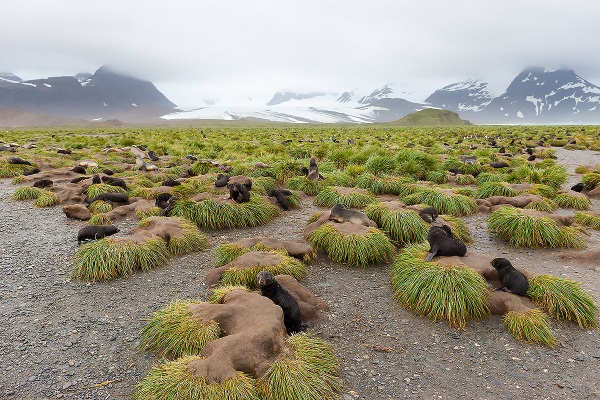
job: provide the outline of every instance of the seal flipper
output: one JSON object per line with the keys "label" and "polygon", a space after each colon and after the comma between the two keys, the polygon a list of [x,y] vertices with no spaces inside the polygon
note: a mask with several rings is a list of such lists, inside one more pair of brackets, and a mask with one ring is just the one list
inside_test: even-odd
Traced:
{"label": "seal flipper", "polygon": [[432,248],[428,254],[424,261],[426,262],[431,261],[436,254],[437,254],[437,250],[435,251],[434,252]]}

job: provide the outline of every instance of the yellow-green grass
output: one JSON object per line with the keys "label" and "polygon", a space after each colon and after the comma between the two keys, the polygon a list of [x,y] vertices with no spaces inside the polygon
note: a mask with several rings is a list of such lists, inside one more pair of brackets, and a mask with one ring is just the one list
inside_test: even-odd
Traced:
{"label": "yellow-green grass", "polygon": [[505,182],[486,182],[481,185],[477,188],[476,197],[481,199],[484,198],[488,198],[493,196],[497,196],[512,197],[516,196],[520,193],[511,187]]}
{"label": "yellow-green grass", "polygon": [[190,200],[183,200],[176,202],[170,215],[183,217],[193,222],[201,228],[212,229],[222,229],[244,227],[252,227],[262,225],[268,222],[280,213],[279,208],[268,201],[260,197],[252,195],[250,201],[242,203],[236,203],[232,201],[222,202],[209,199],[198,202]]}
{"label": "yellow-green grass", "polygon": [[40,208],[53,206],[59,203],[60,201],[56,193],[45,190],[42,189],[38,197],[34,200],[33,205],[34,207],[38,207]]}
{"label": "yellow-green grass", "polygon": [[214,321],[203,321],[193,317],[189,309],[189,305],[200,303],[199,301],[183,301],[179,300],[173,302],[164,308],[156,312],[142,330],[140,334],[140,349],[151,350],[173,358],[189,355],[199,355],[207,343],[220,337],[220,330],[218,324]]}
{"label": "yellow-green grass", "polygon": [[554,188],[550,186],[542,184],[535,184],[527,193],[534,194],[545,197],[550,199],[554,199],[558,193],[557,194],[557,189]]}
{"label": "yellow-green grass", "polygon": [[443,184],[447,182],[448,182],[448,173],[447,171],[437,170],[431,170],[433,171],[428,171],[425,175],[425,180],[433,182],[437,184]]}
{"label": "yellow-green grass", "polygon": [[43,189],[38,188],[30,186],[24,186],[19,188],[13,193],[12,198],[14,200],[20,201],[37,199],[42,193]]}
{"label": "yellow-green grass", "polygon": [[219,282],[221,286],[245,286],[252,288],[256,288],[256,277],[259,272],[266,270],[270,272],[274,275],[285,274],[293,276],[296,280],[300,280],[308,275],[308,269],[304,263],[290,256],[284,255],[280,250],[268,250],[278,254],[281,258],[281,262],[274,265],[266,266],[253,266],[248,268],[238,269],[231,268],[224,271]]}
{"label": "yellow-green grass", "polygon": [[240,290],[251,291],[247,286],[237,285],[228,285],[226,286],[221,286],[215,287],[211,289],[206,302],[213,304],[223,304],[223,302],[225,295],[232,291],[236,290]]}
{"label": "yellow-green grass", "polygon": [[432,206],[441,214],[447,214],[457,216],[469,215],[477,211],[478,207],[476,203],[472,198],[459,194],[442,192],[433,188],[422,188],[415,193],[409,195],[402,198],[402,201],[409,205],[418,204],[426,204]]}
{"label": "yellow-green grass", "polygon": [[385,234],[381,230],[371,227],[366,234],[357,234],[345,235],[341,233],[329,223],[325,223],[319,227],[310,235],[309,240],[314,247],[322,249],[327,253],[331,260],[337,263],[346,264],[353,267],[365,267],[371,264],[381,264],[390,260],[393,256],[395,251],[395,247]]}
{"label": "yellow-green grass", "polygon": [[156,216],[160,216],[163,210],[159,207],[155,206],[148,208],[139,210],[135,212],[136,217],[141,220],[147,218]]}
{"label": "yellow-green grass", "polygon": [[468,174],[461,174],[456,176],[455,181],[457,184],[462,185],[470,185],[475,184],[476,180],[472,175]]}
{"label": "yellow-green grass", "polygon": [[91,218],[85,223],[88,225],[105,225],[112,224],[112,221],[107,217],[103,214],[95,214],[91,216]]}
{"label": "yellow-green grass", "polygon": [[[180,226],[183,231],[182,236],[171,236],[167,244],[167,248],[171,254],[176,255],[200,251],[202,251],[209,247],[210,243],[208,238],[204,233],[200,232],[196,226],[191,222],[182,218],[177,218]],[[140,227],[146,227],[154,221],[169,218],[167,217],[153,216],[141,220],[138,225]],[[175,217],[169,217],[170,220]]]}
{"label": "yellow-green grass", "polygon": [[261,400],[257,392],[255,380],[240,371],[236,376],[219,383],[209,383],[205,377],[196,376],[188,368],[188,364],[193,361],[203,359],[199,356],[185,356],[174,361],[166,362],[153,367],[151,371],[136,387],[133,399],[138,400],[192,400],[196,399],[211,400]]}
{"label": "yellow-green grass", "polygon": [[14,164],[2,163],[0,166],[0,178],[13,178],[23,174],[23,172],[34,167],[30,166],[31,165]]}
{"label": "yellow-green grass", "polygon": [[339,365],[331,346],[323,340],[309,333],[300,333],[289,337],[288,342],[294,351],[294,357],[281,357],[277,359],[263,376],[258,380],[258,388],[261,399],[268,400],[295,399],[300,400],[338,400],[343,388],[339,375]]}
{"label": "yellow-green grass", "polygon": [[368,190],[376,195],[389,194],[397,195],[401,192],[403,185],[413,182],[414,180],[406,177],[386,176],[381,177],[368,173],[364,173],[356,178],[356,187]]}
{"label": "yellow-green grass", "polygon": [[587,197],[570,195],[569,193],[563,193],[557,195],[554,199],[558,206],[562,208],[569,208],[579,210],[589,210],[592,208],[592,204],[591,200]]}
{"label": "yellow-green grass", "polygon": [[562,227],[554,220],[548,217],[541,217],[528,215],[518,208],[507,207],[503,207],[491,213],[488,221],[490,231],[497,234],[506,240],[512,245],[516,247],[526,247],[531,248],[548,247],[552,248],[565,247],[580,249],[586,247],[586,243],[577,230],[571,227]]}
{"label": "yellow-green grass", "polygon": [[127,194],[126,190],[118,186],[114,186],[107,184],[102,183],[100,184],[95,184],[91,185],[87,188],[85,192],[88,198],[93,198],[101,194],[108,193],[120,193]]}
{"label": "yellow-green grass", "polygon": [[296,176],[289,179],[285,182],[285,187],[289,189],[301,191],[305,194],[310,196],[314,196],[320,193],[327,185],[325,182],[326,181],[318,180],[313,181],[303,176]]}
{"label": "yellow-green grass", "polygon": [[15,185],[22,184],[26,183],[28,181],[26,177],[22,175],[17,175],[19,176],[15,176],[11,181],[11,184]]}
{"label": "yellow-green grass", "polygon": [[452,228],[453,235],[458,239],[464,243],[467,244],[473,243],[473,240],[467,226],[463,220],[458,217],[456,217],[449,215],[441,215],[444,221],[446,221],[448,225]]}
{"label": "yellow-green grass", "polygon": [[581,177],[581,182],[585,184],[584,185],[586,190],[591,190],[595,188],[600,182],[600,173],[595,172],[591,172],[583,175],[582,179]]}
{"label": "yellow-green grass", "polygon": [[[268,247],[262,243],[258,243],[250,247],[238,246],[232,243],[225,243],[217,246],[215,250],[215,266],[218,267],[229,263],[241,255],[251,251],[274,251],[286,256],[290,254],[284,249],[280,248],[276,249]],[[316,253],[315,253],[305,255],[302,259],[303,262],[307,264],[311,263],[316,257]]]}
{"label": "yellow-green grass", "polygon": [[600,216],[592,215],[588,213],[582,212],[575,212],[574,215],[574,220],[580,224],[585,225],[594,229],[599,230],[600,230]]}
{"label": "yellow-green grass", "polygon": [[390,280],[394,297],[402,306],[420,315],[426,316],[434,321],[443,320],[453,327],[464,328],[468,320],[481,318],[488,314],[487,299],[489,292],[488,285],[481,275],[472,269],[462,266],[447,266],[434,262],[423,262],[427,251],[427,243],[407,247],[397,258],[392,267]]}
{"label": "yellow-green grass", "polygon": [[508,311],[503,317],[503,322],[507,327],[509,331],[517,340],[530,343],[546,345],[553,347],[558,343],[550,328],[549,319],[548,315],[538,309],[532,309],[530,310],[521,312],[515,311]]}
{"label": "yellow-green grass", "polygon": [[384,206],[384,204],[378,202],[369,204],[365,209],[365,214],[372,220],[399,246],[403,246],[407,244],[419,243],[426,239],[429,230],[429,226],[415,211],[407,210],[394,211]]}
{"label": "yellow-green grass", "polygon": [[113,208],[111,204],[101,200],[97,200],[92,203],[88,206],[89,211],[93,214],[97,214],[106,213],[112,211]]}
{"label": "yellow-green grass", "polygon": [[551,213],[559,208],[558,204],[554,200],[543,198],[540,200],[531,202],[524,207],[526,209],[532,209],[538,211],[546,212]]}
{"label": "yellow-green grass", "polygon": [[581,329],[598,328],[598,319],[599,310],[593,298],[581,288],[581,284],[571,280],[544,274],[529,279],[529,289],[527,293],[535,304],[546,309],[549,314],[558,320],[567,320],[576,322]]}
{"label": "yellow-green grass", "polygon": [[350,193],[341,192],[335,187],[326,187],[314,198],[314,204],[323,207],[331,207],[338,203],[343,204],[350,208],[361,208],[376,201],[375,197],[372,193],[366,192],[367,193],[359,192],[348,192]]}

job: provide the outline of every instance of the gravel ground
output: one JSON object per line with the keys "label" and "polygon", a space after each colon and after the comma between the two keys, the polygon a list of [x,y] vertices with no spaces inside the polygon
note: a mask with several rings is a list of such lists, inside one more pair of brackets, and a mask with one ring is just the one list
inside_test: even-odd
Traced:
{"label": "gravel ground", "polygon": [[[308,218],[319,209],[307,198],[302,209],[286,212],[265,227],[208,233],[212,245],[210,250],[177,258],[160,268],[109,282],[88,284],[69,280],[70,260],[76,249],[76,233],[82,223],[66,219],[60,208],[34,209],[29,202],[16,202],[9,199],[16,187],[4,179],[0,183],[0,267],[2,274],[0,289],[0,399],[118,399],[130,396],[136,384],[158,360],[154,354],[137,351],[139,332],[148,317],[171,300],[205,296],[204,274],[213,266],[213,249],[220,243],[258,235],[271,235],[282,238],[299,238]],[[469,323],[464,332],[451,329],[443,322],[435,323],[406,311],[394,302],[389,285],[389,266],[355,269],[333,264],[321,254],[303,283],[331,307],[327,320],[314,328],[315,332],[330,342],[340,358],[344,383],[344,399],[456,399],[600,399],[600,331],[581,331],[575,324],[552,322],[553,331],[560,342],[556,349],[520,343],[511,336],[496,316]],[[556,257],[560,250],[542,250],[513,249],[491,235],[487,229],[486,215],[479,214],[465,219],[476,241],[468,249],[509,258],[516,266],[577,280],[596,298],[600,299],[600,267],[592,269],[557,262]],[[598,152],[557,150],[558,160],[572,171],[576,165],[600,163]],[[587,239],[597,245],[600,236],[594,231]],[[124,232],[136,222],[127,221],[118,225]],[[577,182],[577,175],[571,174],[568,185]]]}

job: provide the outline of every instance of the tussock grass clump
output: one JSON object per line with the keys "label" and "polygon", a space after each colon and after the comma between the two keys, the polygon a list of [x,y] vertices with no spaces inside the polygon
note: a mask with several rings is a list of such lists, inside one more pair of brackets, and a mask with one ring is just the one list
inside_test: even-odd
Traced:
{"label": "tussock grass clump", "polygon": [[236,203],[232,201],[222,202],[209,199],[198,202],[190,200],[183,200],[176,203],[172,210],[171,215],[183,217],[193,222],[201,228],[212,229],[222,229],[242,227],[252,227],[262,225],[268,222],[280,213],[279,208],[268,201],[262,198],[252,195],[250,201],[243,203]]}
{"label": "tussock grass clump", "polygon": [[557,194],[557,190],[554,188],[550,186],[541,184],[535,184],[534,187],[529,190],[528,193],[537,195],[551,199],[555,198]]}
{"label": "tussock grass clump", "polygon": [[141,220],[147,218],[161,215],[162,209],[159,207],[154,206],[154,207],[139,210],[135,212],[136,217]]}
{"label": "tussock grass clump", "polygon": [[[210,245],[208,237],[204,233],[200,232],[196,226],[189,221],[182,218],[178,218],[179,224],[183,231],[183,235],[178,237],[174,236],[170,236],[167,246],[168,251],[173,255],[177,255],[206,250]],[[139,223],[139,227],[145,227],[153,221],[157,219],[166,218],[166,217],[154,216],[143,219]]]}
{"label": "tussock grass clump", "polygon": [[345,193],[340,191],[335,187],[326,187],[314,198],[314,204],[323,207],[331,207],[338,203],[343,204],[350,208],[361,208],[376,201],[375,196],[371,193],[353,192]]}
{"label": "tussock grass clump", "polygon": [[553,347],[558,343],[551,331],[548,316],[542,311],[538,309],[532,309],[524,312],[508,311],[503,317],[503,322],[507,327],[509,331],[517,340],[530,343],[541,344]]}
{"label": "tussock grass clump", "polygon": [[594,229],[600,230],[600,216],[592,215],[587,213],[581,212],[575,212],[574,215],[574,220],[579,223],[590,227]]}
{"label": "tussock grass clump", "polygon": [[372,173],[378,175],[393,173],[397,166],[397,161],[393,157],[385,155],[373,155],[365,162],[366,170]]}
{"label": "tussock grass clump", "polygon": [[304,400],[331,399],[338,399],[343,388],[339,375],[339,365],[331,347],[326,341],[307,333],[302,333],[289,336],[288,341],[294,352],[294,358],[279,357],[258,382],[260,397],[265,400],[296,399]]}
{"label": "tussock grass clump", "polygon": [[140,348],[144,350],[152,350],[176,358],[187,355],[199,355],[204,347],[209,341],[219,339],[220,331],[218,324],[214,321],[205,321],[193,318],[188,305],[200,302],[176,301],[155,313],[150,320],[143,328],[140,334]]}
{"label": "tussock grass clump", "polygon": [[483,317],[489,313],[487,306],[487,299],[489,292],[488,285],[481,275],[469,268],[460,266],[444,266],[435,262],[423,262],[427,249],[427,243],[407,247],[397,258],[392,266],[391,279],[391,284],[395,299],[404,307],[434,320],[445,320],[451,327],[464,328],[468,320]]}
{"label": "tussock grass clump", "polygon": [[97,200],[92,203],[88,206],[89,211],[93,214],[106,213],[112,211],[113,208],[111,204],[101,200]]}
{"label": "tussock grass clump", "polygon": [[305,194],[309,196],[314,196],[318,194],[326,187],[326,183],[320,180],[312,181],[307,178],[303,176],[296,176],[289,179],[285,182],[285,187],[289,189],[301,191]]}
{"label": "tussock grass clump", "polygon": [[584,174],[588,173],[593,172],[585,167],[586,166],[581,165],[576,167],[575,172],[578,174]]}
{"label": "tussock grass clump", "polygon": [[434,170],[426,173],[425,178],[428,181],[435,182],[433,183],[439,184],[443,184],[447,182],[448,182],[448,175],[447,171],[438,170]]}
{"label": "tussock grass clump", "polygon": [[453,235],[464,243],[469,244],[473,243],[473,240],[467,226],[464,221],[457,217],[452,216],[448,215],[440,215],[448,224],[452,229]]}
{"label": "tussock grass clump", "polygon": [[426,239],[429,228],[429,225],[415,212],[411,210],[395,211],[391,210],[380,203],[371,203],[365,209],[365,214],[372,220],[399,246],[407,244],[419,243]]}
{"label": "tussock grass clump", "polygon": [[88,225],[105,225],[112,224],[112,221],[103,214],[95,214],[91,216],[91,218],[85,223]]}
{"label": "tussock grass clump", "polygon": [[332,226],[331,223],[325,223],[319,227],[310,235],[309,240],[314,247],[323,249],[327,253],[331,260],[337,263],[347,264],[353,267],[365,267],[371,264],[380,264],[389,261],[393,256],[395,249],[393,245],[384,233],[380,230],[376,228],[369,228],[367,233],[363,235],[358,234],[344,235]]}
{"label": "tussock grass clump", "polygon": [[203,359],[199,356],[186,356],[173,361],[167,362],[154,367],[149,374],[140,381],[133,396],[134,400],[164,400],[195,399],[218,400],[224,399],[233,400],[260,400],[256,388],[255,380],[241,372],[234,377],[219,383],[208,383],[205,377],[195,376],[188,368],[188,364],[193,361]]}
{"label": "tussock grass clump", "polygon": [[582,196],[574,196],[567,193],[563,193],[557,195],[554,199],[558,206],[562,208],[569,208],[579,210],[588,210],[592,208],[592,203],[590,199],[586,197]]}
{"label": "tussock grass clump", "polygon": [[469,185],[473,184],[477,181],[476,180],[472,175],[468,174],[460,174],[462,175],[457,175],[455,179],[455,182],[460,185]]}
{"label": "tussock grass clump", "polygon": [[80,246],[75,256],[74,267],[71,273],[71,277],[90,281],[99,281],[108,280],[120,276],[130,275],[136,269],[148,270],[166,262],[169,255],[166,242],[159,238],[150,239],[142,244],[127,242],[118,242],[110,238],[105,238],[98,241]]}
{"label": "tussock grass clump", "polygon": [[503,207],[493,212],[492,212],[489,218],[489,227],[491,232],[495,233],[509,241],[510,244],[516,247],[527,247],[531,248],[546,247],[556,248],[559,247],[568,247],[580,249],[586,247],[586,243],[575,228],[567,227],[560,227],[557,222],[550,218],[533,216],[527,214],[521,209],[509,207]]}
{"label": "tussock grass clump", "polygon": [[415,193],[414,193],[403,198],[402,201],[409,205],[416,204],[426,204],[434,207],[441,214],[447,214],[455,216],[469,215],[477,211],[478,207],[474,200],[472,198],[459,194],[451,193],[431,188],[423,188]]}
{"label": "tussock grass clump", "polygon": [[567,320],[577,322],[581,329],[595,328],[599,326],[597,318],[599,310],[592,297],[582,289],[580,284],[574,281],[545,274],[529,279],[529,289],[527,294],[530,296],[533,302],[547,310],[549,314],[558,320]]}
{"label": "tussock grass clump", "polygon": [[131,197],[139,197],[150,200],[154,199],[161,193],[153,191],[146,187],[134,186],[129,185],[131,186],[128,186],[128,196]]}
{"label": "tussock grass clump", "polygon": [[368,190],[376,195],[389,194],[398,195],[402,190],[404,184],[413,182],[413,179],[404,177],[395,177],[391,176],[385,177],[380,177],[367,173],[368,174],[363,174],[357,177],[356,182],[356,187]]}
{"label": "tussock grass clump", "polygon": [[127,194],[126,190],[118,186],[114,186],[104,183],[99,184],[95,184],[91,185],[86,189],[85,193],[89,198],[93,198],[101,194],[108,193],[120,193]]}
{"label": "tussock grass clump", "polygon": [[494,196],[515,197],[520,193],[518,191],[510,187],[507,183],[503,182],[492,182],[494,181],[484,183],[477,188],[476,197],[481,199],[490,197]]}
{"label": "tussock grass clump", "polygon": [[34,207],[38,207],[40,208],[53,206],[59,203],[60,201],[56,193],[45,190],[41,190],[40,195],[34,200],[33,205]]}
{"label": "tussock grass clump", "polygon": [[223,301],[226,294],[232,291],[239,290],[251,291],[247,286],[236,285],[238,286],[232,285],[227,286],[222,286],[216,287],[211,289],[209,296],[208,294],[207,302],[214,304],[223,304]]}
{"label": "tussock grass clump", "polygon": [[12,195],[13,200],[21,201],[28,200],[37,199],[42,193],[43,189],[38,188],[30,186],[19,187]]}
{"label": "tussock grass clump", "polygon": [[508,180],[508,176],[506,174],[502,174],[489,172],[485,172],[480,174],[479,174],[476,179],[476,183],[481,186],[482,185],[489,182],[504,182]]}
{"label": "tussock grass clump", "polygon": [[18,175],[12,179],[11,184],[15,185],[20,184],[26,183],[27,182],[27,178],[26,177],[22,175]]}
{"label": "tussock grass clump", "polygon": [[533,201],[528,204],[523,208],[527,209],[531,209],[539,211],[551,213],[558,209],[558,204],[554,201],[550,199],[544,199],[537,201]]}
{"label": "tussock grass clump", "polygon": [[277,182],[274,178],[270,177],[257,177],[252,179],[252,191],[257,194],[265,195],[271,190],[277,188]]}
{"label": "tussock grass clump", "polygon": [[296,280],[300,280],[308,275],[308,269],[304,263],[288,255],[284,249],[270,250],[265,249],[260,251],[266,251],[278,254],[282,261],[274,265],[266,266],[255,266],[241,269],[231,268],[225,270],[221,276],[220,283],[221,286],[245,286],[249,288],[256,288],[256,277],[259,272],[263,270],[269,271],[275,275],[284,274],[293,276]]}
{"label": "tussock grass clump", "polygon": [[0,178],[12,178],[16,177],[20,175],[26,170],[33,167],[26,165],[10,164],[6,163],[7,164],[0,164]]}

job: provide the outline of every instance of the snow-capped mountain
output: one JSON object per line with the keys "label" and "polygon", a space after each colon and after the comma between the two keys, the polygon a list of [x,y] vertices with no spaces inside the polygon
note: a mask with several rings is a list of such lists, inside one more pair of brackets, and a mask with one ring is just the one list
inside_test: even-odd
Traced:
{"label": "snow-capped mountain", "polygon": [[555,70],[539,68],[529,68],[520,73],[511,83],[505,93],[493,99],[476,119],[492,119],[496,122],[523,123],[576,123],[583,122],[596,123],[600,122],[600,88],[577,75],[572,70],[566,69]]}
{"label": "snow-capped mountain", "polygon": [[54,77],[24,81],[20,78],[10,73],[0,74],[0,107],[10,109],[19,109],[30,112],[41,113],[63,117],[96,120],[119,117],[125,120],[147,120],[152,117],[156,118],[169,112],[175,107],[151,82],[141,80],[116,73],[105,66],[100,68],[93,74],[79,74],[74,77],[70,76]]}
{"label": "snow-capped mountain", "polygon": [[492,101],[492,97],[488,89],[488,84],[477,80],[468,80],[461,82],[448,85],[436,91],[424,100],[437,108],[447,109],[456,112],[462,112],[467,111],[478,112],[482,110]]}

